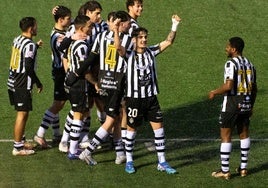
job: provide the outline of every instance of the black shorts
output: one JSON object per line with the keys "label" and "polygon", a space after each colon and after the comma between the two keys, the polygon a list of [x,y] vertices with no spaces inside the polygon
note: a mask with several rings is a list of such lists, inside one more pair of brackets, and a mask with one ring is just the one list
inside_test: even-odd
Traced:
{"label": "black shorts", "polygon": [[88,111],[88,101],[87,84],[85,80],[84,79],[80,79],[72,85],[69,90],[69,100],[71,104],[71,109],[75,112],[79,112],[83,113],[87,111]]}
{"label": "black shorts", "polygon": [[54,100],[61,101],[66,101],[68,99],[68,95],[65,90],[64,83],[66,74],[65,74],[64,70],[60,69],[59,70],[55,69],[54,69],[52,73],[53,77],[54,85]]}
{"label": "black shorts", "polygon": [[14,105],[16,111],[32,111],[32,97],[31,90],[23,89],[15,89],[15,91],[8,90],[9,98],[11,106],[12,105]]}
{"label": "black shorts", "polygon": [[123,91],[119,90],[105,90],[105,95],[101,95],[101,100],[103,101],[104,105],[104,109],[107,115],[114,118],[120,114],[121,100],[122,102],[123,95]]}
{"label": "black shorts", "polygon": [[127,123],[129,127],[136,127],[142,125],[144,119],[153,122],[163,122],[163,117],[158,100],[156,96],[152,96],[154,97],[144,98],[125,98],[126,102]]}
{"label": "black shorts", "polygon": [[250,114],[240,114],[236,112],[221,112],[219,119],[219,124],[221,128],[229,128],[233,129],[235,127],[239,128],[240,127],[245,126],[249,126],[250,120]]}
{"label": "black shorts", "polygon": [[95,97],[99,98],[100,96],[96,91],[95,86],[92,84],[88,82],[88,91],[89,97],[91,97],[95,98]]}

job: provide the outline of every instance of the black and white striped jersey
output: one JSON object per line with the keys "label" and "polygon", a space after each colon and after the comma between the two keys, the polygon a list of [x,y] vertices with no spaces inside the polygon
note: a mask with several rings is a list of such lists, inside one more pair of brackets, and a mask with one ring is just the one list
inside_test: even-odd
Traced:
{"label": "black and white striped jersey", "polygon": [[26,72],[25,58],[32,58],[34,62],[34,66],[31,67],[35,69],[36,60],[37,48],[36,44],[30,39],[21,35],[17,37],[16,37],[13,42],[12,51],[10,62],[9,73],[8,82],[7,80],[8,89],[13,90],[17,88],[22,88],[30,90],[32,89],[34,82],[30,76]]}
{"label": "black and white striped jersey", "polygon": [[68,49],[68,57],[69,71],[74,72],[80,67],[80,62],[84,61],[87,57],[89,53],[89,49],[86,41],[82,40],[77,40],[72,42]]}
{"label": "black and white striped jersey", "polygon": [[73,35],[75,31],[75,27],[73,23],[71,24],[70,25],[68,29],[65,34],[65,37],[69,38]]}
{"label": "black and white striped jersey", "polygon": [[137,53],[134,51],[131,52],[130,56],[126,59],[127,63],[126,78],[126,95],[127,97],[136,98],[145,98],[153,96],[158,94],[159,92],[157,81],[156,62],[155,56],[156,56],[161,52],[160,49],[159,45],[155,45],[147,48],[146,49],[142,54]]}
{"label": "black and white striped jersey", "polygon": [[224,82],[226,82],[226,80],[233,80],[234,82],[234,86],[231,91],[226,94],[229,95],[250,95],[252,90],[252,83],[256,83],[256,73],[255,69],[253,65],[247,58],[240,56],[236,57],[235,57],[230,60],[226,62],[225,67],[224,78]]}
{"label": "black and white striped jersey", "polygon": [[57,69],[64,68],[62,61],[62,60],[64,53],[59,50],[58,51],[58,47],[60,46],[60,43],[58,41],[58,37],[63,36],[65,36],[66,31],[64,30],[59,30],[55,28],[53,28],[51,32],[50,45],[52,52],[52,69],[56,68]]}
{"label": "black and white striped jersey", "polygon": [[131,19],[131,25],[129,31],[128,30],[130,37],[134,29],[139,28],[139,26],[136,20],[132,18]]}
{"label": "black and white striped jersey", "polygon": [[104,31],[108,30],[108,24],[104,21],[103,20],[99,23],[95,23],[93,28],[92,29],[92,34],[89,39],[88,41],[91,47],[92,47],[95,40],[98,34]]}
{"label": "black and white striped jersey", "polygon": [[238,109],[239,108],[241,112],[248,112],[251,110],[251,106],[254,105],[254,101],[255,101],[254,97],[256,90],[252,87],[255,87],[256,83],[256,71],[253,65],[247,58],[240,56],[232,58],[225,63],[224,80],[225,83],[228,80],[233,80],[234,84],[232,89],[224,95],[224,97],[222,107],[222,112],[233,112],[233,111]]}
{"label": "black and white striped jersey", "polygon": [[[100,60],[99,82],[101,89],[120,89],[118,88],[121,83],[124,76],[125,70],[126,68],[124,58],[120,56],[119,55],[114,45],[114,33],[111,31],[107,30],[99,34],[96,39],[92,48],[92,52],[100,55]],[[131,37],[127,34],[120,33],[121,45],[126,48],[127,51],[131,50],[131,49],[133,45],[131,41]]]}
{"label": "black and white striped jersey", "polygon": [[[108,30],[108,24],[104,21],[103,20],[99,23],[96,23],[94,24],[92,29],[92,33],[91,35],[87,37],[87,42],[90,49],[92,47],[95,40],[98,34],[104,31]],[[71,24],[69,27],[67,32],[66,33],[66,37],[71,37],[72,34],[74,34],[75,30],[74,24]]]}

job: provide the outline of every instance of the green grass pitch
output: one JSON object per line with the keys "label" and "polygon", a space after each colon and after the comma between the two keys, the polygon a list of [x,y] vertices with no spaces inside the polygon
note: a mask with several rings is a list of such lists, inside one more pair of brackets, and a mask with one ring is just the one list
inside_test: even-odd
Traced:
{"label": "green grass pitch", "polygon": [[[38,22],[38,35],[34,40],[43,39],[44,45],[38,52],[38,68],[37,72],[44,86],[44,91],[40,95],[34,92],[33,101],[34,109],[30,114],[26,130],[27,138],[32,139],[39,126],[44,112],[52,102],[52,96],[51,62],[49,40],[50,32],[54,24],[51,9],[56,5],[64,5],[72,9],[73,17],[77,14],[77,10],[84,2],[80,1],[54,0],[2,0],[0,6],[1,13],[0,22],[0,60],[1,64],[0,75],[0,128],[0,187],[6,188],[53,187],[97,187],[117,188],[136,187],[177,187],[188,188],[230,187],[235,188],[268,187],[268,162],[267,157],[268,139],[268,102],[267,98],[268,78],[268,52],[268,1],[264,0],[163,0],[144,0],[144,12],[138,20],[141,26],[146,27],[149,31],[149,44],[154,44],[165,39],[171,27],[171,15],[177,13],[182,19],[178,29],[177,37],[173,46],[157,57],[160,93],[158,97],[164,113],[164,119],[167,143],[166,157],[170,164],[178,170],[178,174],[170,175],[156,171],[157,158],[155,153],[147,151],[142,140],[153,139],[153,134],[147,123],[139,130],[134,155],[137,172],[131,175],[124,172],[124,165],[114,165],[115,152],[106,147],[101,150],[97,150],[93,157],[99,162],[97,166],[91,167],[80,161],[69,161],[66,156],[58,151],[57,147],[47,150],[37,150],[36,155],[25,157],[12,157],[13,124],[15,119],[15,112],[9,104],[6,85],[11,48],[12,39],[20,34],[18,22],[23,16],[35,16]],[[207,92],[219,86],[223,80],[223,67],[226,60],[225,45],[228,39],[233,36],[241,36],[245,41],[244,55],[250,59],[256,67],[259,91],[251,123],[251,133],[252,142],[248,168],[250,173],[248,177],[242,178],[235,173],[235,168],[240,164],[239,141],[234,141],[230,162],[232,178],[228,181],[211,178],[211,172],[220,167],[219,154],[219,131],[217,123],[222,97],[218,97],[213,101],[208,101]],[[108,11],[119,10],[125,10],[125,0],[99,0],[103,8],[102,16],[105,20]],[[99,125],[93,110],[91,137],[95,132]],[[61,113],[61,129],[69,106],[67,105]],[[51,138],[50,128],[45,137]]]}

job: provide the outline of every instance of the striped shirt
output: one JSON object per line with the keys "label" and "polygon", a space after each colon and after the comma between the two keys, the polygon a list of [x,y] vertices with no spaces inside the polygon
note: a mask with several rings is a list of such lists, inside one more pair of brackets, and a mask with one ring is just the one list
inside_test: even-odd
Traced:
{"label": "striped shirt", "polygon": [[[100,62],[99,81],[100,87],[103,89],[119,89],[119,85],[121,85],[123,77],[124,77],[125,69],[126,69],[125,64],[124,58],[123,58],[118,54],[116,49],[114,45],[114,33],[110,31],[107,30],[99,34],[96,39],[92,48],[92,52],[100,55]],[[132,44],[130,36],[126,34],[120,33],[121,45],[128,51],[132,48]]]}
{"label": "striped shirt", "polygon": [[136,20],[132,18],[131,19],[131,24],[130,22],[131,25],[129,31],[128,30],[130,37],[134,29],[139,28],[139,26]]}
{"label": "striped shirt", "polygon": [[91,44],[90,46],[92,47],[95,40],[98,34],[104,31],[108,30],[108,24],[104,21],[103,20],[99,23],[95,23],[93,28],[92,29],[92,35],[90,36],[89,43]]}
{"label": "striped shirt", "polygon": [[[256,84],[256,71],[253,65],[247,58],[240,56],[233,58],[225,63],[224,80],[225,83],[228,80],[233,80],[234,84],[232,89],[228,92],[225,95],[223,101],[222,108],[222,112],[229,112],[237,109],[238,106],[245,105],[241,107],[241,111],[247,112],[251,110],[251,105],[253,105],[253,103],[251,103],[252,97],[250,96],[254,93],[253,88],[253,84]],[[254,101],[254,96],[253,99]],[[243,101],[242,103],[240,102]]]}
{"label": "striped shirt", "polygon": [[137,53],[134,51],[131,52],[130,56],[126,59],[127,63],[127,69],[126,73],[127,77],[126,88],[126,95],[127,97],[136,98],[145,98],[153,96],[158,94],[159,92],[157,81],[156,65],[156,61],[155,56],[156,56],[161,52],[160,49],[159,45],[155,45],[148,48],[146,48],[145,52],[141,54]]}
{"label": "striped shirt", "polygon": [[69,38],[73,35],[75,31],[75,27],[73,23],[69,26],[69,27],[67,31],[66,32],[65,36],[68,38]]}
{"label": "striped shirt", "polygon": [[74,72],[80,67],[80,62],[84,61],[87,57],[89,52],[89,49],[87,44],[86,41],[81,40],[77,40],[72,42],[68,49],[68,57],[69,71]]}
{"label": "striped shirt", "polygon": [[7,82],[8,88],[9,89],[13,91],[17,88],[23,88],[29,90],[31,90],[33,86],[34,82],[34,81],[31,77],[31,76],[26,73],[26,69],[25,60],[26,58],[30,58],[34,60],[34,66],[31,68],[35,69],[36,61],[37,47],[35,43],[30,39],[21,35],[17,37],[16,37],[13,42],[12,51],[9,70],[9,77]]}
{"label": "striped shirt", "polygon": [[63,53],[57,49],[60,45],[60,44],[57,39],[58,39],[59,36],[64,36],[66,31],[64,30],[59,30],[55,28],[53,28],[51,33],[50,44],[52,52],[52,69],[57,68],[55,69],[64,68],[62,61],[62,60],[64,53]]}
{"label": "striped shirt", "polygon": [[[98,34],[104,31],[108,30],[108,24],[104,21],[103,20],[99,23],[96,23],[94,24],[92,29],[92,33],[91,35],[87,37],[87,42],[90,49],[92,47],[95,40]],[[71,24],[69,27],[69,28],[66,34],[66,37],[71,37],[72,34],[74,34],[75,30],[74,24]]]}
{"label": "striped shirt", "polygon": [[256,83],[256,73],[255,69],[253,65],[247,58],[240,56],[238,56],[226,62],[225,67],[224,78],[224,82],[226,82],[226,80],[233,80],[234,82],[234,86],[231,91],[226,94],[231,96],[236,95],[250,95],[252,90],[252,83]]}

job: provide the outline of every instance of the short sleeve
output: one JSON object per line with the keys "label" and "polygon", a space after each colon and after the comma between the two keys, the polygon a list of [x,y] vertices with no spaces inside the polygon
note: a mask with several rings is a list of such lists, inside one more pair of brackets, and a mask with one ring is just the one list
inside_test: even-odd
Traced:
{"label": "short sleeve", "polygon": [[224,70],[225,69],[224,74],[224,78],[225,82],[227,80],[232,80],[234,79],[235,69],[236,69],[235,64],[231,61],[227,61],[225,64]]}
{"label": "short sleeve", "polygon": [[34,43],[30,43],[25,46],[24,56],[25,58],[29,58],[34,59],[36,54],[36,45]]}

